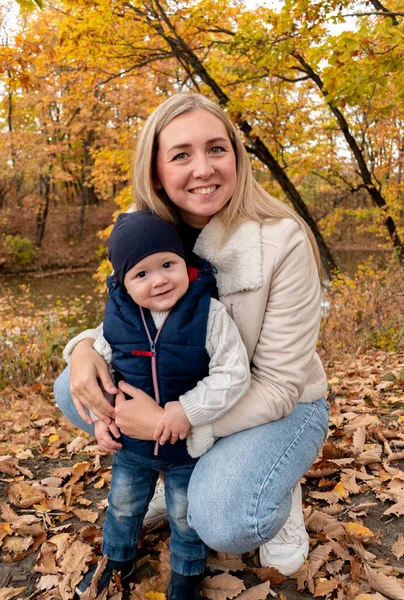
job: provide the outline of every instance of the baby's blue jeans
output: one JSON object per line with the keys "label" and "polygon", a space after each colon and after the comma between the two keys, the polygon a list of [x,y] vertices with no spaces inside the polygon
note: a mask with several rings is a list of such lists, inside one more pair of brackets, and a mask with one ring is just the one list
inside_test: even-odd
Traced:
{"label": "baby's blue jeans", "polygon": [[[299,403],[289,415],[279,420],[234,434],[219,440],[197,463],[192,474],[188,489],[188,522],[208,546],[218,551],[233,553],[246,552],[261,545],[274,537],[286,521],[291,509],[291,490],[312,465],[322,446],[328,432],[328,406],[324,398],[313,402]],[[67,418],[78,427],[93,435],[93,428],[82,420],[75,409],[69,390],[69,373],[67,368],[55,382],[55,395],[57,403]]]}
{"label": "baby's blue jeans", "polygon": [[126,561],[135,557],[145,515],[154,492],[159,472],[165,472],[165,491],[167,507],[167,513],[171,531],[170,540],[170,561],[172,569],[178,573],[189,576],[204,573],[208,550],[195,531],[187,523],[187,493],[189,481],[197,461],[193,459],[178,463],[172,463],[154,458],[147,458],[125,449],[120,449],[114,456],[113,460],[111,484],[105,523],[103,531],[103,554],[107,554],[109,558],[115,561]]}

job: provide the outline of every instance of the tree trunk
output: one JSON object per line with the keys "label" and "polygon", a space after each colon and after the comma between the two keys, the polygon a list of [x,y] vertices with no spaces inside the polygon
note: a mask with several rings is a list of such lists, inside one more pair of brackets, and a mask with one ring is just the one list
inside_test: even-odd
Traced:
{"label": "tree trunk", "polygon": [[37,211],[36,220],[36,246],[40,247],[44,236],[50,200],[50,180],[49,176],[45,175],[40,175],[39,186],[40,195],[41,199],[41,204]]}
{"label": "tree trunk", "polygon": [[93,140],[94,140],[94,134],[93,130],[89,130],[86,138],[84,144],[84,158],[83,181],[81,199],[81,204],[79,218],[79,232],[81,236],[83,230],[85,217],[85,212],[86,206],[90,204],[91,186],[90,182],[91,178],[91,156],[90,152]]}

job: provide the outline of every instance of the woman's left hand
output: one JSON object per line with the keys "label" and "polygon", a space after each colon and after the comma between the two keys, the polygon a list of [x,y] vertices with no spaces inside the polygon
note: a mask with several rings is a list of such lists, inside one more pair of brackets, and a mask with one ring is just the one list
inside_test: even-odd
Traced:
{"label": "woman's left hand", "polygon": [[[124,381],[120,381],[118,386],[119,391],[116,397],[115,408],[115,420],[116,424],[122,433],[127,436],[143,440],[154,440],[153,435],[157,425],[163,415],[164,411],[151,397],[141,390],[130,385]],[[125,401],[124,392],[133,398]]]}

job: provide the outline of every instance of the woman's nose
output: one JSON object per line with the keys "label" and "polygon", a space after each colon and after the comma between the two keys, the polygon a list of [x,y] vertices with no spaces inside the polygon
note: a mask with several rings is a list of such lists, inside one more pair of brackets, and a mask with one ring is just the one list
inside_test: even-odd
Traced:
{"label": "woman's nose", "polygon": [[195,161],[193,171],[193,177],[196,178],[208,179],[214,172],[214,167],[205,154],[204,156],[198,157]]}

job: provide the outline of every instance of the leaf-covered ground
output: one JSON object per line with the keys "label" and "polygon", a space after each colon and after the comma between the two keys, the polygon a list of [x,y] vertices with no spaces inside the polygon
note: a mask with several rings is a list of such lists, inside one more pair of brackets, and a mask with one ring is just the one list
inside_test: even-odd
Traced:
{"label": "leaf-covered ground", "polygon": [[[328,366],[330,389],[330,434],[321,455],[304,479],[305,517],[311,540],[309,559],[299,573],[287,579],[272,569],[259,568],[256,553],[239,556],[212,553],[209,562],[209,574],[203,584],[203,595],[213,600],[232,598],[256,600],[274,597],[291,600],[319,597],[341,600],[404,599],[404,421],[404,354],[377,353]],[[9,387],[0,394],[0,414],[2,426],[0,434],[0,546],[2,562],[0,566],[0,600],[28,597],[43,600],[59,599],[71,600],[75,586],[90,563],[100,558],[101,530],[105,512],[110,474],[110,457],[101,455],[91,439],[80,435],[60,414],[54,406],[50,382],[43,382],[32,387]],[[168,527],[164,523],[144,533],[138,555],[137,572],[130,591],[130,599],[164,600],[169,574]],[[119,600],[122,594],[118,577],[109,594]]]}

